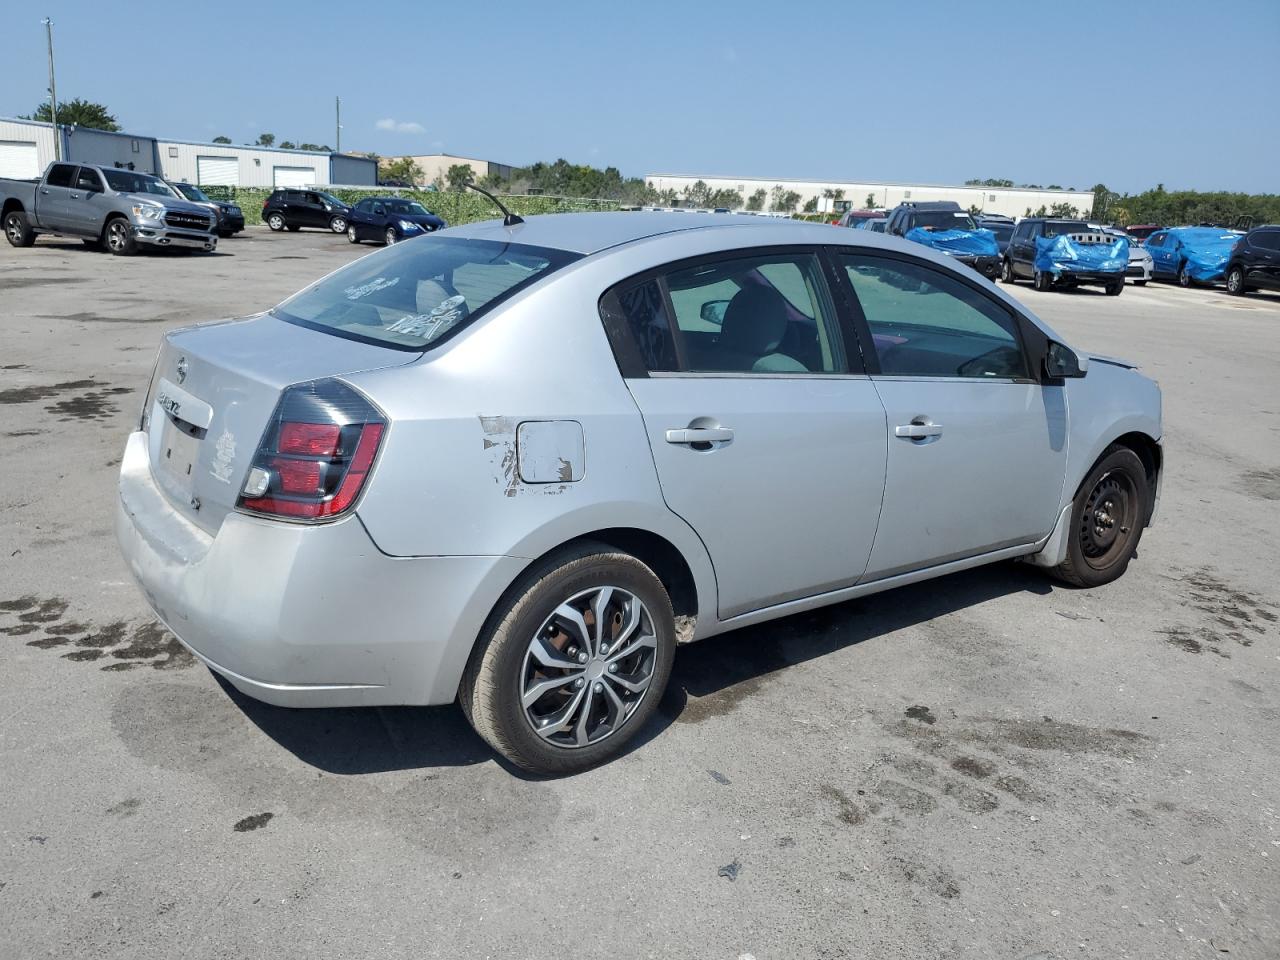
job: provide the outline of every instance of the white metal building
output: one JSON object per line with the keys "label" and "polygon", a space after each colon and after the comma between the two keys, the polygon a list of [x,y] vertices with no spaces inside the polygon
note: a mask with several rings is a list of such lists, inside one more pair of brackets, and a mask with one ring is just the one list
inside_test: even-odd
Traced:
{"label": "white metal building", "polygon": [[374,186],[377,182],[377,162],[369,158],[345,154],[162,139],[62,125],[57,133],[51,124],[0,117],[0,176],[31,178],[39,176],[55,156],[55,139],[60,136],[64,160],[122,166],[196,184],[260,187],[327,185]]}
{"label": "white metal building", "polygon": [[865,208],[869,197],[874,201],[871,206],[876,209],[890,209],[905,201],[954,201],[965,209],[975,207],[984,212],[1019,217],[1042,206],[1048,208],[1064,202],[1077,208],[1081,215],[1087,215],[1093,205],[1093,195],[1090,191],[917,184],[896,182],[839,180],[826,181],[718,176],[694,176],[663,174],[653,174],[646,177],[647,184],[658,190],[672,189],[680,195],[700,180],[713,190],[729,189],[739,191],[745,199],[761,189],[770,194],[776,185],[799,194],[798,211],[812,198],[823,199],[826,191],[842,191],[843,199],[851,202],[853,209]]}

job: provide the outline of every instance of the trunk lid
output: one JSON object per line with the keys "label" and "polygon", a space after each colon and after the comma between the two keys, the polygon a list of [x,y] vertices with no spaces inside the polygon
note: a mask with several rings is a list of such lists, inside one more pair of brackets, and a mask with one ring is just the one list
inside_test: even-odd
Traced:
{"label": "trunk lid", "polygon": [[169,333],[163,340],[149,395],[148,445],[153,478],[175,509],[206,532],[215,535],[227,513],[233,510],[267,425],[283,390],[292,384],[414,362],[420,355],[322,334],[265,314],[246,319],[186,328]]}

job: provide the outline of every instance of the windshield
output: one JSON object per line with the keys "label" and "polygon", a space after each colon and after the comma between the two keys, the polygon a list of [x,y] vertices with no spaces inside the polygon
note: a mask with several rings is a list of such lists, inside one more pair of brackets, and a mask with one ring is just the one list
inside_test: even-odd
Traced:
{"label": "windshield", "polygon": [[981,225],[982,227],[994,233],[997,241],[1006,241],[1010,240],[1015,226],[1011,223],[997,222],[988,222]]}
{"label": "windshield", "polygon": [[936,230],[962,230],[971,231],[977,229],[970,214],[960,211],[947,211],[930,211],[916,212],[913,216],[913,223],[915,227]]}
{"label": "windshield", "polygon": [[461,329],[482,312],[579,257],[576,253],[493,241],[429,236],[413,243],[399,244],[357,261],[309,287],[271,312],[282,319],[342,336],[405,349],[423,349]]}
{"label": "windshield", "polygon": [[430,215],[430,212],[420,204],[412,201],[398,200],[389,200],[385,202],[385,207],[388,213],[398,215],[406,215],[423,216]]}
{"label": "windshield", "polygon": [[186,199],[198,202],[211,202],[207,196],[198,188],[188,183],[178,183],[171,185]]}
{"label": "windshield", "polygon": [[103,169],[102,173],[108,185],[112,190],[123,193],[152,194],[167,197],[172,197],[176,196],[173,190],[157,177],[131,171],[116,169]]}
{"label": "windshield", "polygon": [[1080,233],[1088,233],[1093,232],[1084,221],[1048,221],[1044,223],[1043,237],[1055,237],[1063,234]]}
{"label": "windshield", "polygon": [[325,202],[333,206],[345,206],[345,203],[332,195],[322,192],[318,192],[318,196]]}

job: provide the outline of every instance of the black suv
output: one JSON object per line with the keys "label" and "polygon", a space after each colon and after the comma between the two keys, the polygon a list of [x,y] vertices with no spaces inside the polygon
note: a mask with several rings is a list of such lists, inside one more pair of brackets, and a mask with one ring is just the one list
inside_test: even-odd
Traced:
{"label": "black suv", "polygon": [[1012,218],[994,215],[980,215],[977,221],[979,228],[990,230],[995,234],[997,246],[1002,256],[1007,249],[1016,225]]}
{"label": "black suv", "polygon": [[[939,230],[958,230],[972,232],[979,229],[972,216],[953,201],[919,202],[905,201],[889,212],[884,229],[885,233],[903,237],[910,231],[917,227]],[[952,255],[953,259],[966,264],[991,279],[995,279],[1000,270],[1000,257],[962,253]]]}
{"label": "black suv", "polygon": [[1280,290],[1280,225],[1262,225],[1251,230],[1235,245],[1228,263],[1225,279],[1228,292],[1234,295],[1240,295],[1260,289]]}
{"label": "black suv", "polygon": [[263,202],[262,219],[274,231],[288,230],[295,231],[303,227],[328,229],[335,233],[343,234],[347,231],[350,208],[339,199],[321,191],[303,188],[278,188]]}
{"label": "black suv", "polygon": [[[1053,274],[1039,271],[1035,267],[1038,237],[1052,238],[1067,234],[1081,234],[1097,238],[1097,242],[1115,241],[1101,230],[1092,228],[1084,220],[1059,218],[1029,217],[1018,222],[1007,247],[1001,271],[1001,281],[1012,284],[1020,279],[1031,279],[1038,290],[1048,290],[1055,283]],[[1101,284],[1111,296],[1123,291],[1125,272],[1080,271],[1064,274],[1059,282],[1063,287],[1073,287],[1079,284]]]}

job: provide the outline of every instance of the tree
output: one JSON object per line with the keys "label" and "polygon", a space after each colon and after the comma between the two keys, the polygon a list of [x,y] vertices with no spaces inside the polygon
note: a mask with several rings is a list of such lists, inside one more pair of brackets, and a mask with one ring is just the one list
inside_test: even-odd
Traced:
{"label": "tree", "polygon": [[220,135],[213,138],[212,142],[218,144],[231,144],[232,142],[230,138],[223,135]]}
{"label": "tree", "polygon": [[445,178],[451,190],[460,191],[465,189],[466,185],[475,182],[475,172],[469,164],[457,164],[449,166],[445,174]]}
{"label": "tree", "polygon": [[818,204],[818,198],[815,196],[806,201],[802,209],[803,212],[808,213],[816,212]]}
{"label": "tree", "polygon": [[708,186],[703,180],[699,179],[685,190],[683,198],[683,206],[697,208],[704,208],[710,206],[709,200],[711,191]]}
{"label": "tree", "polygon": [[742,194],[737,189],[724,188],[710,193],[707,205],[713,209],[724,208],[734,210],[741,208],[744,202]]}
{"label": "tree", "polygon": [[876,198],[874,193],[869,193],[866,198],[863,206],[867,209],[875,209],[877,205]]}
{"label": "tree", "polygon": [[1078,218],[1080,213],[1077,207],[1066,202],[1054,203],[1050,208],[1049,215],[1055,217],[1060,217],[1074,219]]}
{"label": "tree", "polygon": [[425,179],[425,172],[411,157],[407,156],[395,160],[391,160],[382,164],[379,174],[379,180],[406,182],[417,185]]}
{"label": "tree", "polygon": [[281,142],[279,146],[283,149],[296,149],[295,144],[291,141],[285,141]]}
{"label": "tree", "polygon": [[328,145],[322,145],[306,142],[297,144],[296,149],[317,152],[331,152]]}
{"label": "tree", "polygon": [[767,193],[764,188],[760,188],[753,193],[746,201],[746,209],[750,211],[763,211],[767,197]]}
{"label": "tree", "polygon": [[775,186],[769,195],[770,203],[770,210],[776,212],[793,212],[800,199],[800,194],[792,190],[787,190],[780,184]]}
{"label": "tree", "polygon": [[970,186],[1003,187],[1013,187],[1015,183],[1011,180],[1005,179],[988,178],[990,179],[970,179],[965,181],[965,185]]}
{"label": "tree", "polygon": [[1112,192],[1102,183],[1098,183],[1093,187],[1094,201],[1091,213],[1092,218],[1101,221],[1106,221],[1110,219],[1115,201],[1119,199],[1119,195]]}
{"label": "tree", "polygon": [[255,143],[255,145],[270,147],[274,144],[276,138],[274,134],[270,133],[261,133]]}
{"label": "tree", "polygon": [[[58,104],[57,119],[60,125],[72,125],[115,132],[121,129],[115,116],[103,105],[78,98]],[[44,122],[52,122],[52,112],[50,103],[46,102],[39,105],[32,114],[24,118]]]}

